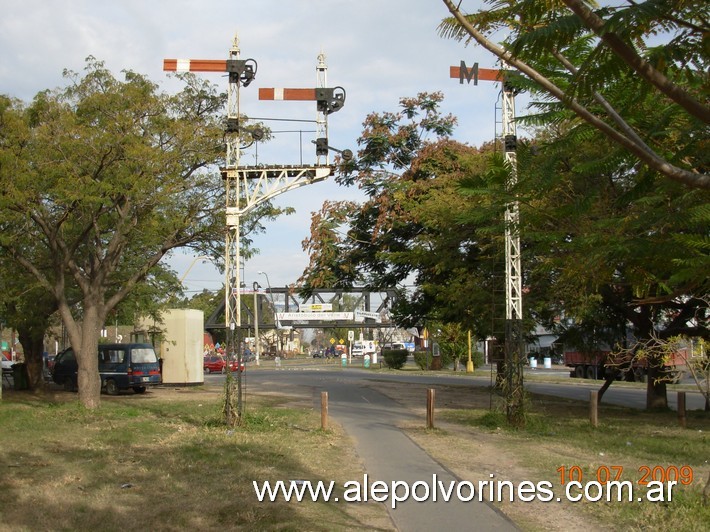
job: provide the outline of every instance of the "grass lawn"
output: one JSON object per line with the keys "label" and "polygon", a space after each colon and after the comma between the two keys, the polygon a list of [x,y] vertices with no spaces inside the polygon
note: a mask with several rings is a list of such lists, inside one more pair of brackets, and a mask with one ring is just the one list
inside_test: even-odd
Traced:
{"label": "grass lawn", "polygon": [[[68,530],[391,530],[393,526],[383,504],[258,502],[252,482],[300,480],[345,482],[362,477],[363,469],[346,434],[333,420],[325,431],[320,428],[320,412],[312,408],[312,397],[248,394],[243,425],[229,430],[221,423],[222,389],[218,385],[180,389],[157,389],[142,395],[103,396],[101,409],[89,412],[78,405],[75,394],[64,392],[46,395],[6,391],[0,404],[0,531]],[[562,480],[603,480],[608,473],[632,482],[643,493],[639,480],[679,475],[672,502],[506,502],[495,505],[524,530],[643,530],[706,531],[710,522],[710,506],[703,505],[702,491],[710,472],[710,418],[705,412],[689,412],[685,429],[679,427],[675,412],[645,412],[602,404],[597,429],[589,425],[587,403],[528,394],[526,428],[518,430],[507,429],[500,398],[485,388],[372,381],[370,385],[421,414],[421,421],[401,426],[426,451],[463,481],[496,480],[551,482],[557,495],[562,492]],[[426,388],[436,388],[436,430],[425,429]]]}
{"label": "grass lawn", "polygon": [[325,431],[320,428],[320,413],[308,408],[287,408],[279,398],[250,396],[243,426],[229,431],[221,422],[221,389],[196,388],[177,391],[157,390],[141,395],[102,396],[102,408],[91,412],[77,405],[76,395],[64,392],[48,397],[4,391],[0,409],[0,530],[93,530],[323,530],[392,529],[384,506],[377,504],[350,505],[320,502],[288,503],[258,502],[251,482],[255,480],[337,480],[340,484],[363,474],[359,462],[350,452],[351,444],[337,426]]}

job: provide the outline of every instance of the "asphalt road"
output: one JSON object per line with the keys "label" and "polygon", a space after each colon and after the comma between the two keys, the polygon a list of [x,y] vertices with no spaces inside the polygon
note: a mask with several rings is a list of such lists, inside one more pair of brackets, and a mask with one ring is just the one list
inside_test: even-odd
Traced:
{"label": "asphalt road", "polygon": [[[490,377],[471,377],[462,372],[458,375],[432,373],[428,374],[390,373],[376,373],[356,368],[342,369],[332,365],[328,366],[318,365],[288,366],[284,365],[281,369],[271,369],[261,368],[248,372],[250,378],[259,379],[273,372],[282,375],[287,372],[289,382],[300,383],[311,386],[335,379],[339,382],[357,382],[366,379],[375,379],[382,381],[414,382],[425,384],[445,384],[482,387],[489,386],[491,382]],[[525,384],[528,390],[535,393],[588,402],[590,390],[599,390],[604,381],[594,381],[569,379],[564,383],[550,383],[527,380]],[[615,382],[604,394],[601,404],[610,404],[640,409],[644,409],[646,405],[646,395],[645,386],[629,387]],[[703,410],[705,400],[699,392],[688,390],[686,394],[686,410]],[[564,378],[569,376],[569,370],[564,367],[550,370],[526,370],[526,374],[557,376]],[[677,393],[669,390],[668,395],[669,408],[677,409]],[[305,381],[303,377],[298,374],[306,374]]]}
{"label": "asphalt road", "polygon": [[[525,388],[532,392],[564,398],[588,401],[590,391],[601,389],[603,381],[589,382],[576,381],[568,384],[527,382]],[[630,388],[613,385],[606,391],[602,399],[602,404],[611,404],[638,409],[646,409],[646,393],[645,386],[641,388]],[[702,410],[704,406],[704,400],[700,392],[686,391],[686,410]],[[669,407],[677,411],[677,392],[668,391],[667,395]]]}

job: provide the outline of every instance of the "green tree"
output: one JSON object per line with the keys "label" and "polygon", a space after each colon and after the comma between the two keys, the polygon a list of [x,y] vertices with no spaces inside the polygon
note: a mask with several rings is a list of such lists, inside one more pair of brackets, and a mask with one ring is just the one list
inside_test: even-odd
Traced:
{"label": "green tree", "polygon": [[[357,161],[358,175],[345,176],[344,183],[359,183],[370,197],[364,204],[328,204],[314,217],[312,237],[304,243],[312,255],[306,281],[338,283],[368,282],[378,288],[414,279],[416,287],[402,292],[396,318],[406,326],[438,320],[444,323],[460,323],[481,335],[495,333],[503,312],[503,210],[512,199],[520,201],[527,330],[533,319],[563,333],[587,330],[611,344],[625,340],[630,326],[636,337],[707,334],[707,305],[701,301],[707,290],[708,251],[706,233],[708,221],[707,192],[660,178],[653,170],[636,165],[629,155],[587,125],[573,122],[563,108],[530,119],[550,124],[536,132],[535,144],[520,141],[518,150],[519,184],[514,190],[506,190],[507,167],[501,155],[488,155],[443,139],[422,145],[416,154],[408,152],[407,168],[400,175]],[[360,141],[362,158],[368,155],[380,164],[400,160],[394,153],[413,128],[422,139],[421,128],[408,122],[418,111],[410,111],[411,99],[399,116],[388,115],[387,128],[377,127],[384,119],[374,114]],[[657,366],[652,366],[648,392],[648,406],[666,405],[665,385]],[[633,107],[639,121],[647,115],[655,100],[650,96]],[[562,330],[561,317],[575,319],[575,329]]]}
{"label": "green tree", "polygon": [[442,366],[446,367],[453,362],[456,367],[463,358],[468,355],[467,333],[459,323],[450,323],[446,324],[442,324],[437,336],[437,340],[439,345],[442,359]]}
{"label": "green tree", "polygon": [[[204,313],[205,317],[212,315],[224,302],[224,294],[223,290],[215,291],[203,289],[202,292],[195,294],[191,297],[176,301],[171,301],[171,306],[178,308],[187,308],[200,310]],[[249,301],[245,299],[245,304],[249,304]]]}
{"label": "green tree", "polygon": [[[708,288],[707,195],[703,189],[709,189],[707,135],[710,111],[707,105],[707,4],[700,2],[648,2],[596,7],[578,0],[544,3],[537,0],[493,2],[476,13],[465,16],[454,2],[443,0],[454,17],[441,23],[441,34],[461,40],[472,39],[512,67],[505,77],[509,83],[532,94],[538,114],[521,121],[543,127],[538,160],[520,161],[519,170],[526,175],[515,192],[520,200],[528,287],[526,301],[538,318],[573,317],[576,325],[565,333],[584,331],[625,343],[628,324],[639,341],[676,334],[707,335],[707,305],[702,303]],[[661,359],[650,360],[647,406],[666,406],[665,381],[660,373]],[[509,29],[505,41],[500,45],[492,41],[503,26]]]}
{"label": "green tree", "polygon": [[[526,293],[525,307],[537,320],[560,333],[563,340],[576,343],[578,347],[591,343],[595,350],[604,344],[629,350],[629,332],[639,343],[655,338],[666,339],[678,335],[706,337],[708,333],[707,273],[710,264],[707,228],[710,221],[707,191],[661,178],[655,171],[634,164],[623,150],[615,150],[610,141],[588,127],[575,125],[558,115],[559,120],[538,133],[535,155],[527,148],[520,153],[518,196],[521,207],[521,234],[523,238]],[[649,357],[648,408],[667,405],[662,357]],[[654,100],[650,97],[638,103],[635,111],[640,118],[654,106]]]}
{"label": "green tree", "polygon": [[[710,266],[707,228],[710,221],[707,192],[664,179],[648,168],[635,166],[623,150],[615,150],[609,141],[588,127],[571,124],[561,112],[547,129],[538,131],[533,150],[529,143],[521,143],[518,153],[519,184],[513,192],[520,203],[526,320],[532,319],[559,333],[561,341],[598,350],[603,345],[630,349],[629,341],[643,343],[655,338],[665,339],[678,335],[706,338],[708,334],[707,271]],[[463,183],[467,193],[489,197],[493,208],[487,211],[479,203],[470,221],[481,232],[496,231],[496,212],[511,198],[490,188],[483,188],[473,179]],[[664,357],[648,356],[647,408],[667,407]],[[651,98],[637,104],[636,111],[641,117],[655,102]],[[500,164],[493,157],[487,173],[495,173]],[[600,395],[612,384],[615,373],[611,371]]]}
{"label": "green tree", "polygon": [[3,290],[2,314],[4,321],[17,331],[19,341],[22,346],[28,387],[34,389],[41,387],[43,383],[43,360],[45,333],[53,323],[56,323],[55,315],[56,311],[55,301],[47,291],[35,285],[32,289],[32,282],[25,285],[22,293],[16,293],[17,284],[14,280],[7,290]]}
{"label": "green tree", "polygon": [[[703,0],[630,2],[625,5],[596,5],[579,0],[563,0],[551,3],[538,0],[487,0],[488,7],[471,14],[463,14],[460,1],[443,0],[453,17],[442,22],[440,29],[442,35],[465,41],[473,40],[504,62],[519,75],[509,75],[510,81],[535,94],[551,108],[562,107],[572,112],[576,118],[592,126],[649,168],[670,179],[694,187],[709,189],[707,130],[710,119],[710,109],[707,104],[708,62],[708,5]],[[655,105],[644,117],[628,116],[628,106],[633,104],[635,98],[653,98]],[[493,41],[504,27],[507,37],[501,45]],[[620,100],[615,96],[620,93],[631,97]]]}
{"label": "green tree", "polygon": [[[79,401],[89,409],[100,405],[100,382],[97,366],[97,345],[101,328],[112,311],[140,284],[145,281],[171,250],[187,246],[206,254],[223,240],[223,187],[218,173],[208,171],[224,153],[224,134],[219,115],[226,97],[192,75],[180,76],[185,86],[176,96],[159,93],[155,84],[134,72],[126,72],[124,81],[117,80],[99,61],[89,58],[84,76],[65,72],[71,83],[66,89],[39,93],[29,107],[6,97],[0,98],[0,246],[4,255],[28,272],[53,298],[79,360]],[[76,291],[78,299],[69,296]]]}
{"label": "green tree", "polygon": [[301,279],[306,289],[324,287],[335,288],[364,283],[374,289],[391,288],[415,281],[414,290],[400,288],[394,315],[401,326],[422,326],[427,320],[462,321],[485,334],[489,334],[491,290],[495,282],[494,269],[502,270],[502,248],[488,235],[477,232],[477,227],[469,222],[476,209],[468,205],[480,204],[482,196],[463,196],[460,191],[460,181],[475,174],[483,174],[486,160],[485,152],[447,139],[455,124],[454,117],[441,115],[438,108],[443,95],[436,93],[401,99],[399,112],[373,113],[366,118],[364,130],[359,140],[358,160],[344,165],[337,182],[347,186],[358,185],[367,195],[366,202],[327,202],[312,218],[311,235],[304,243],[304,249],[309,252],[311,263]]}

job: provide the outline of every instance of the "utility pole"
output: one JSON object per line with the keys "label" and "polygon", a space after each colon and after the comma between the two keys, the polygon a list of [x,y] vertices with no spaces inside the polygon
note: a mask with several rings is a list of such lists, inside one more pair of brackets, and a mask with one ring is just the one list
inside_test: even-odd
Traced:
{"label": "utility pole", "polygon": [[[524,351],[522,301],[522,275],[519,226],[519,201],[513,200],[506,205],[505,222],[506,298],[505,360],[507,419],[512,425],[519,426],[524,424],[524,403],[523,370]],[[503,84],[502,97],[502,137],[506,162],[509,168],[507,187],[511,192],[517,184],[517,136],[515,120],[515,89],[506,78],[506,70],[479,68],[477,62],[469,69],[462,60],[460,66],[450,66],[450,77],[459,79],[461,84],[473,80],[475,85],[481,80],[499,82]]]}
{"label": "utility pole", "polygon": [[[290,190],[326,179],[334,173],[334,167],[328,164],[327,116],[339,110],[345,103],[345,91],[341,87],[329,88],[325,86],[326,76],[325,54],[318,55],[317,78],[318,88],[306,89],[259,89],[259,100],[309,100],[317,102],[317,120],[319,136],[316,140],[317,165],[311,166],[306,165],[294,166],[270,165],[239,167],[241,150],[260,140],[263,135],[260,129],[254,128],[250,131],[243,127],[240,111],[240,87],[249,85],[256,77],[257,65],[253,59],[240,60],[239,38],[235,35],[227,60],[164,59],[164,70],[179,72],[227,72],[229,76],[229,86],[227,107],[225,167],[220,170],[225,183],[226,199],[225,286],[225,325],[228,331],[227,352],[237,356],[236,408],[228,363],[227,390],[224,411],[226,423],[232,427],[241,421],[242,413],[241,358],[241,293],[240,258],[240,217],[252,210],[260,204]],[[250,142],[242,146],[244,139]]]}
{"label": "utility pole", "polygon": [[253,281],[254,303],[254,318],[255,340],[255,357],[256,365],[260,365],[260,356],[261,352],[259,336],[259,322],[258,299],[258,292],[261,287],[257,281]]}

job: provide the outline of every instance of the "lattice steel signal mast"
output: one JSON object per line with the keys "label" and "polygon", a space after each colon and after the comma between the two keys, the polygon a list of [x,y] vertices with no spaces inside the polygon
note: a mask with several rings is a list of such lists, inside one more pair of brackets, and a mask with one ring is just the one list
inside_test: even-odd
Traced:
{"label": "lattice steel signal mast", "polygon": [[[479,80],[499,82],[503,83],[502,100],[502,135],[504,147],[505,159],[511,169],[507,185],[510,191],[517,183],[517,136],[515,120],[515,90],[505,79],[506,70],[479,68],[476,62],[469,70],[462,60],[460,66],[450,66],[450,77],[459,79],[461,83],[473,80],[475,86]],[[522,320],[522,285],[519,225],[519,201],[512,201],[507,204],[505,215],[506,282],[506,320]]]}
{"label": "lattice steel signal mast", "polygon": [[[517,406],[522,405],[522,367],[523,351],[522,274],[519,226],[519,202],[514,200],[507,203],[505,214],[506,301],[506,374],[509,387],[516,389],[513,400]],[[450,66],[450,77],[459,79],[461,84],[473,80],[475,85],[481,80],[499,82],[503,84],[501,112],[502,116],[502,135],[505,157],[510,169],[507,185],[509,192],[517,185],[517,136],[515,120],[515,89],[506,78],[506,70],[479,68],[477,62],[469,69],[462,60],[460,66]]]}
{"label": "lattice steel signal mast", "polygon": [[333,174],[334,168],[328,161],[328,133],[327,116],[341,109],[346,101],[343,87],[327,88],[327,69],[324,53],[318,55],[316,88],[259,88],[259,100],[296,100],[317,101],[317,114],[316,165],[289,166],[277,165],[239,167],[242,137],[252,141],[259,140],[260,134],[255,130],[250,133],[241,125],[240,102],[240,87],[249,85],[256,76],[257,64],[253,59],[241,60],[238,39],[235,35],[228,60],[164,59],[164,70],[180,72],[227,72],[229,76],[228,106],[226,129],[227,151],[225,165],[221,170],[225,182],[226,198],[226,238],[225,261],[226,276],[225,287],[225,325],[231,332],[241,328],[240,275],[240,217],[262,203],[289,190],[320,181]]}
{"label": "lattice steel signal mast", "polygon": [[225,325],[232,331],[241,324],[239,298],[240,226],[239,222],[240,200],[240,186],[237,174],[240,156],[240,87],[249,85],[256,76],[257,64],[253,59],[241,60],[238,37],[235,35],[227,60],[208,60],[168,59],[164,60],[164,70],[180,72],[227,72],[229,80],[226,127],[225,125],[226,149],[225,167],[221,170],[225,181],[226,203],[226,220],[225,265],[226,275],[225,288]]}

